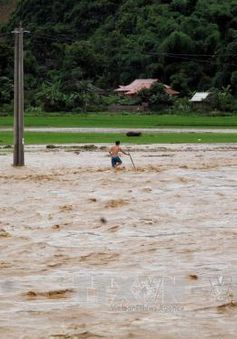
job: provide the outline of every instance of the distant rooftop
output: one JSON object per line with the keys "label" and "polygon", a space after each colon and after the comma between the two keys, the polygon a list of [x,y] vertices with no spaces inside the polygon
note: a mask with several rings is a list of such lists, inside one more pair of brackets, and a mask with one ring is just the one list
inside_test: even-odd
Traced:
{"label": "distant rooftop", "polygon": [[[121,85],[120,85],[118,89],[114,90],[117,92],[123,93],[126,95],[134,95],[140,92],[141,90],[146,89],[150,89],[153,84],[160,81],[159,79],[136,79],[130,84],[125,86]],[[165,92],[170,95],[178,95],[179,93],[171,88],[170,86],[166,85],[164,85]]]}
{"label": "distant rooftop", "polygon": [[198,92],[189,100],[192,102],[201,102],[205,100],[211,93],[209,92]]}
{"label": "distant rooftop", "polygon": [[121,92],[127,95],[131,95],[136,94],[143,89],[149,89],[152,85],[158,81],[160,81],[157,79],[136,79],[130,84],[126,86],[120,85],[118,89],[117,89],[114,91]]}

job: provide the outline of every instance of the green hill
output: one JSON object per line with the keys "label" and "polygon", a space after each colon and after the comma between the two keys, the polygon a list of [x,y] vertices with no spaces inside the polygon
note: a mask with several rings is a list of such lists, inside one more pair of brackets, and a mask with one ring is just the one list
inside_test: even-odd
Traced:
{"label": "green hill", "polygon": [[159,78],[184,94],[194,90],[206,90],[212,87],[220,88],[230,85],[233,92],[237,92],[237,64],[235,60],[237,55],[237,4],[235,0],[216,1],[212,0],[81,0],[21,0],[7,28],[9,32],[21,19],[25,28],[31,31],[30,36],[26,38],[26,87],[28,91],[37,91],[42,84],[48,81],[54,85],[50,88],[57,93],[58,89],[72,93],[77,89],[77,84],[81,85],[81,81],[90,80],[97,86],[101,88],[113,88],[119,84],[127,83],[136,78],[149,77]]}

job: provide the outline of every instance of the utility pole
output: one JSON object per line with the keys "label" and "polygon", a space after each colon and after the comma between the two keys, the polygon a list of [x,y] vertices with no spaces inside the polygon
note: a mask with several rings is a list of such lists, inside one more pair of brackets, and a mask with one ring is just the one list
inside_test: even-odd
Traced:
{"label": "utility pole", "polygon": [[12,33],[16,34],[15,35],[15,40],[14,73],[14,147],[13,166],[24,166],[24,105],[24,67],[23,60],[24,62],[23,49],[23,37],[25,32],[20,22],[20,27],[15,29]]}

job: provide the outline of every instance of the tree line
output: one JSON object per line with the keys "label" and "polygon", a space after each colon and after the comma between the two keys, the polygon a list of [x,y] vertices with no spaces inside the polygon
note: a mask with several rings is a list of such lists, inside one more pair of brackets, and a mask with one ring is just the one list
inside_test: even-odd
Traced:
{"label": "tree line", "polygon": [[237,89],[237,0],[218,1],[214,0],[82,0],[21,0],[7,24],[1,25],[0,42],[0,104],[9,104],[12,100],[13,56],[13,38],[10,33],[22,20],[23,26],[32,33],[25,39],[25,83],[27,104],[33,106],[43,106],[47,110],[73,110],[79,107],[87,107],[87,103],[92,103],[96,106],[116,99],[106,94],[120,84],[126,84],[137,78],[159,78],[162,82],[170,85],[181,93],[181,97],[189,96],[193,91],[204,91],[212,89],[222,91],[228,89],[230,105],[224,109],[236,110],[235,97]]}

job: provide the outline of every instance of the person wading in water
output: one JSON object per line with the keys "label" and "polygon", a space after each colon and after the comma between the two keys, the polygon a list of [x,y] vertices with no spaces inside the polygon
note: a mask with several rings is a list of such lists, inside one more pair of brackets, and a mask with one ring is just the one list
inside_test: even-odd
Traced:
{"label": "person wading in water", "polygon": [[114,146],[112,146],[109,152],[109,153],[111,157],[112,168],[116,168],[122,164],[122,161],[119,156],[119,152],[123,153],[124,154],[129,156],[129,153],[124,152],[120,146],[120,141],[116,141]]}

